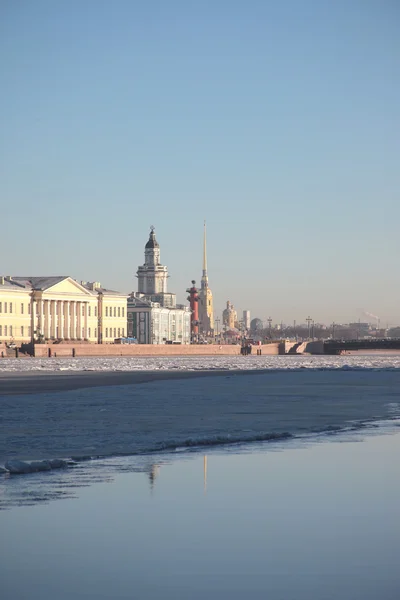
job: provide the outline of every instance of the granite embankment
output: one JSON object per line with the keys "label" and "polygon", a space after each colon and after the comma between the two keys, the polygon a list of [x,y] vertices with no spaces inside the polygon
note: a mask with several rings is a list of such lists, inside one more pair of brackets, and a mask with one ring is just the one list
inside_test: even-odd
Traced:
{"label": "granite embankment", "polygon": [[[130,345],[110,344],[64,344],[35,344],[34,349],[34,356],[39,357],[55,356],[60,357],[73,356],[77,357],[96,356],[102,357],[133,356],[233,356],[240,355],[241,349],[241,345],[156,345],[134,344]],[[253,347],[252,353],[256,354],[257,350],[261,350],[262,355],[279,355],[279,342]]]}

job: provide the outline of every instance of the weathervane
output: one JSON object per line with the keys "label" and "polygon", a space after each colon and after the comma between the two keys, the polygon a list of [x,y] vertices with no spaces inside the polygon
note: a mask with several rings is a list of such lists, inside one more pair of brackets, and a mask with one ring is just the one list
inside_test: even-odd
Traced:
{"label": "weathervane", "polygon": [[153,233],[155,229],[154,225],[151,225],[150,227],[151,233]]}

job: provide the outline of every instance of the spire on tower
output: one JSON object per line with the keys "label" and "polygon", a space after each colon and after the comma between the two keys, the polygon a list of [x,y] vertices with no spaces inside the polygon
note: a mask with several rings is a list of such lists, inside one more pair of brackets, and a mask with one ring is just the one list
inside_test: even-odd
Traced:
{"label": "spire on tower", "polygon": [[204,221],[204,233],[203,254],[203,264],[202,285],[207,284],[208,286],[207,264],[207,256],[206,235],[206,221]]}

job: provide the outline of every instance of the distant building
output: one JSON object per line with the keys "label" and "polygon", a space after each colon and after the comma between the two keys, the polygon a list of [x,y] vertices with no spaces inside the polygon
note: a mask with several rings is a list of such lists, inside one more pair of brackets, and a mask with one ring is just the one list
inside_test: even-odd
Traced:
{"label": "distant building", "polygon": [[56,340],[61,341],[86,341],[96,343],[113,342],[115,338],[125,336],[127,319],[126,308],[126,295],[104,288],[98,282],[90,283],[83,282],[79,283],[71,277],[65,276],[35,277],[2,277],[0,279],[0,342],[26,343],[36,341]]}
{"label": "distant building", "polygon": [[251,322],[250,326],[250,330],[253,332],[258,332],[263,330],[263,324],[262,320],[258,318],[254,318]]}
{"label": "distant building", "polygon": [[189,307],[176,304],[176,295],[167,292],[167,284],[168,272],[167,267],[160,264],[160,247],[156,239],[154,227],[151,227],[149,239],[145,246],[145,264],[139,267],[137,272],[138,282],[138,293],[133,293],[128,297],[127,312],[127,328],[129,337],[135,337],[142,344],[160,344],[171,343],[190,344],[190,326],[191,312]]}
{"label": "distant building", "polygon": [[200,334],[207,335],[212,335],[214,328],[213,294],[209,286],[207,268],[207,259],[206,236],[206,223],[204,223],[203,261],[203,269],[201,281],[201,287],[199,291],[199,324]]}
{"label": "distant building", "polygon": [[251,314],[249,310],[244,310],[243,313],[243,322],[245,329],[249,330],[250,328],[251,318]]}
{"label": "distant building", "polygon": [[235,328],[237,324],[237,313],[232,303],[228,300],[226,306],[222,314],[223,320],[223,324],[226,328],[231,329]]}
{"label": "distant building", "polygon": [[360,322],[356,322],[354,323],[349,323],[349,328],[353,330],[357,333],[357,335],[361,337],[370,335],[370,332],[371,328],[369,324],[369,323]]}
{"label": "distant building", "polygon": [[191,312],[188,307],[179,305],[174,308],[163,307],[158,303],[152,302],[144,297],[138,294],[128,297],[128,319],[127,328],[129,337],[135,337],[140,344],[161,344],[172,343],[189,344],[191,336],[190,333],[190,322]]}

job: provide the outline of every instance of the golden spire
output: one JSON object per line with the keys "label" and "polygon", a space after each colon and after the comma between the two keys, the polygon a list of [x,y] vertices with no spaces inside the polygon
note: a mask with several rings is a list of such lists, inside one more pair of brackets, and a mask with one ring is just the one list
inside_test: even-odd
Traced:
{"label": "golden spire", "polygon": [[202,280],[203,284],[206,283],[208,284],[207,265],[207,256],[206,235],[206,221],[204,221],[204,232],[203,253],[203,271]]}

